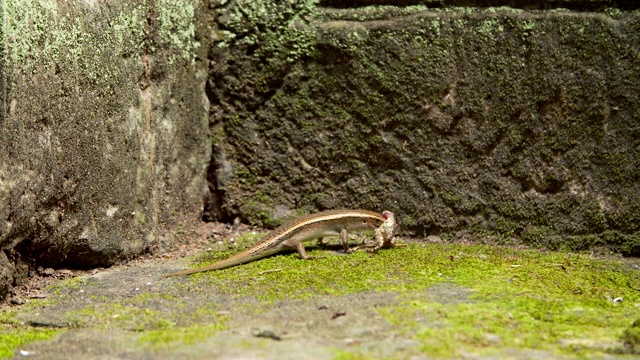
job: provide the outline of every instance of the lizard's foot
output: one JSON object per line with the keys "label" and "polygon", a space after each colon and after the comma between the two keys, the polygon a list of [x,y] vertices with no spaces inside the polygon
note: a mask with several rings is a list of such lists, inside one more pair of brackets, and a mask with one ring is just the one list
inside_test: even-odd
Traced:
{"label": "lizard's foot", "polygon": [[347,254],[351,254],[355,252],[355,251],[362,250],[369,252],[372,252],[374,248],[375,250],[376,245],[374,244],[370,244],[365,243],[349,248],[346,252]]}

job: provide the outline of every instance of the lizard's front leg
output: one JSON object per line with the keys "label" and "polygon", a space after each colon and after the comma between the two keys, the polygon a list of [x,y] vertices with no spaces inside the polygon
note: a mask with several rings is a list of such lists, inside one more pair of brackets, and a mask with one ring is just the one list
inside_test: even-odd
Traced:
{"label": "lizard's front leg", "polygon": [[345,253],[349,254],[353,252],[349,247],[348,234],[346,229],[342,229],[340,233],[341,239]]}
{"label": "lizard's front leg", "polygon": [[302,241],[298,241],[295,243],[295,247],[299,254],[302,259],[307,260],[311,259],[311,257],[307,255],[304,245]]}

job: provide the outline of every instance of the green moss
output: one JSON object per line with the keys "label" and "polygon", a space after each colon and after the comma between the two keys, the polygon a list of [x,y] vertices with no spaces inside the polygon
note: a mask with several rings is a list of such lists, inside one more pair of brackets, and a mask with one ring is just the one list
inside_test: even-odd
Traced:
{"label": "green moss", "polygon": [[[640,280],[639,275],[612,260],[590,260],[585,256],[554,253],[521,252],[510,250],[469,247],[452,260],[450,266],[431,262],[444,280],[473,289],[472,303],[458,304],[442,304],[419,300],[410,300],[398,307],[381,310],[382,314],[409,333],[415,333],[425,353],[446,357],[464,349],[493,353],[505,348],[539,349],[565,354],[583,354],[604,353],[618,348],[617,337],[626,325],[628,317],[635,312],[635,304],[640,298],[635,288]],[[612,298],[623,297],[624,303],[613,303]],[[422,319],[418,324],[405,319]]]}
{"label": "green moss", "polygon": [[621,338],[624,344],[624,348],[625,352],[633,354],[640,354],[640,318],[638,318],[624,331]]}
{"label": "green moss", "polygon": [[[622,36],[632,29],[635,15],[623,11],[619,33],[605,15],[586,13],[570,17],[565,9],[544,17],[545,12],[506,8],[446,8],[373,6],[355,9],[317,9],[309,24],[317,33],[316,48],[306,60],[289,64],[274,83],[265,80],[274,74],[264,70],[252,49],[235,37],[230,51],[220,54],[219,71],[231,70],[243,76],[235,89],[218,88],[216,94],[229,104],[250,94],[259,110],[252,114],[242,106],[235,106],[224,126],[235,127],[233,116],[255,120],[258,139],[269,139],[269,147],[254,139],[256,133],[232,129],[229,141],[242,144],[236,157],[255,175],[249,187],[229,188],[228,207],[242,214],[246,208],[255,224],[271,221],[268,207],[262,208],[255,202],[244,208],[255,190],[265,189],[275,203],[294,203],[318,209],[351,205],[362,207],[405,203],[406,213],[398,210],[398,215],[427,214],[402,223],[408,228],[454,231],[472,223],[477,231],[490,231],[505,240],[521,234],[529,226],[546,228],[542,231],[525,234],[528,242],[551,247],[568,235],[581,236],[614,229],[629,233],[637,230],[612,224],[611,217],[629,218],[622,213],[630,206],[621,199],[637,197],[633,191],[623,198],[615,185],[619,182],[629,190],[638,173],[632,135],[619,129],[629,129],[635,103],[618,104],[593,97],[595,93],[613,94],[607,91],[584,91],[585,86],[571,86],[571,81],[583,81],[600,90],[607,81],[623,90],[622,79],[637,75],[624,54],[629,54],[636,40]],[[290,156],[281,144],[285,138],[314,168],[301,170],[295,156]],[[607,245],[595,237],[573,240],[563,248],[585,249],[582,244]],[[399,169],[427,162],[432,163],[410,180]],[[607,195],[595,202],[584,179],[592,179]],[[592,152],[603,141],[610,145],[607,152]],[[465,67],[465,82],[458,82],[460,67]],[[602,69],[600,79],[589,69]],[[561,80],[563,74],[575,74],[575,78]],[[617,136],[603,138],[603,129]],[[389,186],[374,185],[382,178]],[[278,167],[292,170],[276,174]],[[609,130],[603,128],[603,115],[606,119]],[[324,136],[339,133],[339,137]],[[279,194],[273,189],[285,189]]]}
{"label": "green moss", "polygon": [[640,233],[626,234],[613,230],[608,230],[598,234],[581,235],[560,237],[555,230],[547,226],[527,226],[519,235],[520,240],[525,244],[530,246],[555,250],[583,252],[586,251],[596,251],[602,253],[616,252],[626,256],[637,256],[640,252]]}
{"label": "green moss", "polygon": [[448,357],[461,351],[467,350],[482,354],[499,353],[503,348],[543,350],[565,355],[582,356],[606,353],[617,342],[616,335],[629,311],[618,311],[601,308],[595,308],[578,303],[526,298],[504,298],[490,303],[484,302],[477,302],[469,304],[447,305],[432,302],[414,301],[396,310],[391,318],[420,318],[421,324],[409,324],[421,344],[421,349],[424,353],[440,357]]}
{"label": "green moss", "polygon": [[[118,66],[105,66],[116,54],[125,57],[141,52],[145,47],[153,53],[158,50],[154,44],[148,43],[147,28],[148,3],[133,5],[124,4],[114,12],[105,11],[110,20],[95,21],[95,15],[80,2],[75,5],[73,15],[69,13],[55,1],[47,0],[37,2],[21,0],[7,2],[4,7],[5,15],[3,46],[10,64],[30,72],[51,71],[59,67],[70,66],[79,82],[89,81],[97,85],[106,84],[114,77],[125,76]],[[157,43],[167,51],[166,56],[170,64],[180,58],[193,63],[199,43],[195,41],[195,21],[194,6],[191,2],[180,0],[162,0],[157,2],[158,36]]]}
{"label": "green moss", "polygon": [[13,356],[15,351],[31,342],[35,341],[48,340],[57,334],[62,330],[56,329],[48,329],[36,328],[29,326],[21,325],[16,317],[16,313],[10,310],[5,309],[0,314],[0,359],[9,358]]}
{"label": "green moss", "polygon": [[[460,351],[495,354],[506,348],[544,350],[556,355],[586,356],[621,351],[622,343],[620,337],[628,326],[628,319],[636,314],[640,295],[637,291],[640,275],[621,261],[613,259],[593,259],[585,255],[515,250],[501,247],[426,244],[378,252],[373,258],[361,251],[347,257],[331,255],[328,251],[311,249],[309,255],[321,257],[310,261],[301,261],[296,253],[278,255],[224,270],[199,274],[193,277],[197,282],[206,281],[220,293],[238,297],[259,297],[265,306],[281,299],[307,299],[322,295],[342,295],[371,291],[397,292],[405,299],[399,306],[380,308],[379,312],[403,333],[411,336],[421,344],[421,351],[432,356],[448,357]],[[442,303],[425,300],[424,291],[441,282],[471,290],[471,297],[461,303]],[[632,344],[635,329],[632,325],[623,337],[625,344]],[[361,355],[341,352],[335,356],[348,358]],[[215,255],[214,261],[229,256],[232,252]],[[613,302],[617,298],[622,298],[623,302]],[[334,281],[338,273],[341,281]]]}
{"label": "green moss", "polygon": [[[246,232],[234,240],[235,245],[230,250],[229,248],[223,249],[217,249],[217,251],[208,251],[195,256],[192,262],[194,267],[202,267],[226,258],[243,249],[244,249],[256,244],[263,236],[267,234],[266,232]],[[194,278],[198,277],[196,274]]]}
{"label": "green moss", "polygon": [[[560,295],[566,291],[573,292],[578,285],[583,296],[600,296],[601,301],[607,301],[602,291],[607,290],[612,297],[621,285],[621,291],[632,298],[639,297],[627,283],[633,275],[625,271],[617,273],[619,265],[614,262],[593,261],[582,255],[544,254],[533,251],[520,252],[498,247],[448,245],[444,246],[428,244],[423,247],[412,245],[407,248],[399,248],[387,251],[382,251],[372,258],[362,251],[347,257],[333,256],[324,251],[312,250],[312,255],[322,255],[322,258],[310,261],[301,261],[296,253],[278,255],[229,269],[201,274],[220,287],[221,291],[241,295],[244,289],[265,299],[277,299],[287,297],[307,297],[313,294],[343,294],[369,290],[390,291],[400,291],[424,289],[437,283],[447,281],[477,287],[477,282],[489,284],[494,291],[497,284],[512,288],[514,281],[529,291],[556,292]],[[277,276],[257,276],[260,272],[274,268],[283,269]],[[273,285],[244,287],[239,286],[248,281],[253,284],[268,283]],[[337,273],[344,274],[343,281],[338,283],[331,281]],[[559,265],[572,269],[568,275]],[[596,288],[599,295],[592,293]]]}
{"label": "green moss", "polygon": [[491,18],[482,21],[478,26],[477,31],[481,34],[485,35],[492,36],[496,33],[500,33],[504,31],[504,27],[500,20],[496,18]]}
{"label": "green moss", "polygon": [[640,156],[640,151],[634,149],[635,150],[627,151],[608,152],[603,155],[603,159],[606,165],[606,168],[612,179],[616,181],[624,183],[637,181],[640,175],[640,171],[636,165],[639,154]]}
{"label": "green moss", "polygon": [[211,143],[213,146],[217,146],[222,144],[225,138],[224,131],[224,125],[221,123],[217,123],[217,124],[211,127],[210,128],[210,137]]}
{"label": "green moss", "polygon": [[333,360],[364,360],[372,358],[363,355],[342,350],[335,350],[333,358]]}
{"label": "green moss", "polygon": [[257,179],[256,175],[252,173],[249,169],[243,166],[238,166],[234,174],[241,183],[242,185],[246,185],[251,186],[256,184],[257,180]]}
{"label": "green moss", "polygon": [[142,333],[138,341],[140,344],[156,348],[159,347],[166,347],[175,346],[177,343],[190,345],[204,340],[214,335],[220,331],[225,329],[227,327],[219,323],[206,325],[198,324],[187,327],[175,327],[172,323],[167,323],[163,328]]}
{"label": "green moss", "polygon": [[[197,307],[192,307],[182,302],[180,298],[170,295],[145,292],[113,304],[108,298],[102,301],[95,301],[91,304],[77,310],[70,311],[65,314],[67,322],[77,327],[89,327],[105,329],[117,329],[139,333],[138,341],[142,346],[158,347],[167,346],[173,343],[191,344],[203,340],[221,330],[226,328],[226,319],[217,314],[219,304],[208,303]],[[172,312],[159,311],[155,309],[172,307]]]}
{"label": "green moss", "polygon": [[294,212],[289,216],[274,218],[273,214],[275,203],[273,199],[267,194],[268,191],[259,190],[254,192],[246,203],[242,205],[242,212],[247,222],[252,225],[270,228],[274,228],[300,214],[299,212]]}
{"label": "green moss", "polygon": [[67,312],[65,316],[68,323],[76,327],[96,326],[104,328],[121,327],[132,329],[142,329],[145,324],[155,321],[155,313],[148,309],[138,307],[126,306],[122,304],[96,303],[80,309]]}
{"label": "green moss", "polygon": [[268,206],[258,202],[248,202],[243,208],[243,212],[249,224],[257,226],[266,226],[273,225],[274,222],[271,216],[270,209]]}
{"label": "green moss", "polygon": [[60,332],[58,329],[45,329],[29,327],[20,327],[9,330],[3,329],[0,333],[0,359],[11,358],[17,349],[26,345],[30,342],[48,340]]}
{"label": "green moss", "polygon": [[554,235],[554,230],[547,226],[527,226],[520,235],[520,239],[526,244],[531,246],[540,247],[544,247],[548,245],[547,241],[550,237]]}
{"label": "green moss", "polygon": [[640,256],[640,231],[633,234],[625,236],[623,241],[620,245],[619,250],[623,255],[630,256]]}
{"label": "green moss", "polygon": [[[96,280],[91,280],[84,277],[72,277],[74,278],[69,278],[56,283],[48,288],[48,289],[52,294],[59,295],[63,293],[68,293],[71,291],[76,291],[81,289],[85,285],[87,285]],[[38,303],[32,301],[29,303]]]}

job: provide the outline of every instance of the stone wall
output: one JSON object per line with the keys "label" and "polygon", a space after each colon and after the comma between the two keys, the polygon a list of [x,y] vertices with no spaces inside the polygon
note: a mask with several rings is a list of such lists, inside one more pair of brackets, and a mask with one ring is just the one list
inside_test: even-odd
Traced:
{"label": "stone wall", "polygon": [[607,7],[603,2],[593,2],[595,11],[576,11],[564,9],[530,10],[506,7],[490,8],[406,6],[402,7],[332,7],[332,1],[316,9],[311,1],[298,3],[293,11],[274,1],[255,3],[237,1],[217,8],[219,35],[212,50],[209,88],[214,154],[208,176],[213,196],[208,209],[212,217],[227,218],[240,214],[249,222],[271,226],[301,212],[344,207],[395,211],[405,232],[419,236],[436,235],[484,234],[503,242],[516,241],[553,248],[582,249],[600,247],[636,256],[640,252],[640,12]]}
{"label": "stone wall", "polygon": [[204,176],[210,152],[207,134],[208,101],[204,93],[206,78],[205,55],[208,32],[202,32],[207,4],[183,0],[131,1],[39,1],[13,0],[4,2],[2,82],[3,107],[0,119],[0,281],[0,298],[38,266],[87,268],[106,265],[167,245],[170,238],[165,235],[165,228],[181,218],[199,218],[205,188]]}

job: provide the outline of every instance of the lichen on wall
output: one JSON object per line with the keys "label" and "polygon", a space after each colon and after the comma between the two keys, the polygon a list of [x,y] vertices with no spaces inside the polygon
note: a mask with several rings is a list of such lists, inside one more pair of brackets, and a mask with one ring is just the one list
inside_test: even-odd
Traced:
{"label": "lichen on wall", "polygon": [[[7,3],[5,28],[7,55],[7,60],[14,66],[20,65],[23,71],[35,73],[39,71],[56,71],[56,67],[67,66],[75,70],[77,79],[88,80],[103,83],[114,76],[113,72],[119,70],[105,65],[104,58],[111,56],[126,56],[141,50],[145,37],[145,27],[147,8],[144,4],[121,7],[110,21],[96,24],[96,17],[100,15],[93,12],[95,10],[99,13],[106,10],[94,9],[96,5],[92,3],[80,3],[75,13],[51,0],[29,1],[18,0]],[[93,30],[100,27],[99,32]]]}
{"label": "lichen on wall", "polygon": [[180,58],[194,64],[200,44],[195,38],[195,11],[196,7],[193,2],[181,0],[158,0],[157,5],[159,28],[159,37],[165,48],[171,49],[172,53],[169,57],[169,64]]}

